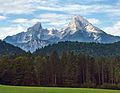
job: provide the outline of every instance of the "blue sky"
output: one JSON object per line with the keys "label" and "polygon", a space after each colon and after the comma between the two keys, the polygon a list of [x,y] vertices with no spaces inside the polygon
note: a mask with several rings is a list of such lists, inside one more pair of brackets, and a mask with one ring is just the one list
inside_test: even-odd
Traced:
{"label": "blue sky", "polygon": [[96,26],[100,28],[106,32],[110,34],[120,36],[120,0],[0,0],[0,39],[2,39],[9,35],[13,35],[23,31],[26,31],[27,28],[33,25],[37,22],[41,22],[44,28],[48,28],[51,29],[53,28],[60,29],[67,25],[73,16],[78,15],[80,15],[87,19],[89,21]]}

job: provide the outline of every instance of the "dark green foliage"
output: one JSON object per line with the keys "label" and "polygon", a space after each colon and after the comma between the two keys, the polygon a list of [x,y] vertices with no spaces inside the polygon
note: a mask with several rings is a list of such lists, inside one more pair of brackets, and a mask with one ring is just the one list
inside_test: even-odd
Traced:
{"label": "dark green foliage", "polygon": [[21,49],[12,45],[0,40],[0,56],[3,55],[9,55],[22,54],[26,52]]}
{"label": "dark green foliage", "polygon": [[1,84],[5,84],[16,85],[33,85],[37,82],[35,82],[36,78],[36,76],[34,72],[33,61],[31,57],[26,55],[27,56],[17,56],[13,58],[6,56],[2,57],[0,60],[0,80]]}
{"label": "dark green foliage", "polygon": [[119,56],[109,57],[92,57],[88,55],[84,54],[74,54],[73,52],[67,53],[64,52],[60,58],[55,50],[48,57],[40,56],[36,56],[29,54],[18,56],[7,56],[1,57],[0,62],[0,82],[1,84],[20,85],[26,85],[53,86],[72,87],[86,87],[103,88],[120,89],[120,58]]}
{"label": "dark green foliage", "polygon": [[45,55],[43,56],[47,55],[51,55],[49,54],[54,50],[56,50],[60,56],[61,55],[62,55],[63,52],[74,52],[76,54],[82,53],[91,55],[92,56],[115,56],[120,55],[120,42],[113,43],[109,44],[93,43],[76,42],[65,41],[67,42],[60,42],[57,44],[50,45],[45,47],[41,49],[36,50],[36,52],[34,52],[34,54],[39,55]]}
{"label": "dark green foliage", "polygon": [[[89,43],[68,42],[62,43],[64,42],[56,44],[55,44],[51,46],[41,49],[43,50],[38,50],[38,52],[35,52],[36,55],[29,53],[18,55],[5,55],[0,57],[0,84],[19,85],[28,85],[43,86],[72,87],[88,87],[101,88],[120,89],[120,59],[119,50],[118,48],[120,47],[119,42],[112,44],[106,44],[108,45],[103,44]],[[40,54],[43,52],[48,52],[48,54],[43,55],[39,55],[40,52]],[[54,50],[57,49],[56,51]]]}

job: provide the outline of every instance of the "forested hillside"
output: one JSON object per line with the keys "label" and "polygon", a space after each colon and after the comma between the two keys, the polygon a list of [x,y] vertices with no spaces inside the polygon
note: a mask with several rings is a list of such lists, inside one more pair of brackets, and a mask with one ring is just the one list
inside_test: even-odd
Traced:
{"label": "forested hillside", "polygon": [[93,56],[116,56],[120,55],[120,42],[113,43],[107,44],[96,43],[92,43],[76,42],[71,42],[68,41],[64,42],[59,42],[59,43],[47,46],[41,49],[36,50],[36,52],[34,52],[34,54],[39,55],[49,55],[52,51],[56,50],[60,56],[62,53],[63,52],[73,52],[77,54],[82,53],[83,53]]}
{"label": "forested hillside", "polygon": [[26,52],[21,49],[12,45],[5,42],[6,41],[1,41],[0,39],[0,55],[9,55],[22,54]]}

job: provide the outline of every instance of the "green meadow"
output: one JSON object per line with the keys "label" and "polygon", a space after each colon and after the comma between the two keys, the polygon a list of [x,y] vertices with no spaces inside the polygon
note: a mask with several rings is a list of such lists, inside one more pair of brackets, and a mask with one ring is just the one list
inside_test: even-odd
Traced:
{"label": "green meadow", "polygon": [[0,89],[0,93],[120,93],[120,90],[112,90],[102,89],[98,89],[84,88],[60,88],[46,87],[28,87],[14,86],[2,86],[1,84]]}

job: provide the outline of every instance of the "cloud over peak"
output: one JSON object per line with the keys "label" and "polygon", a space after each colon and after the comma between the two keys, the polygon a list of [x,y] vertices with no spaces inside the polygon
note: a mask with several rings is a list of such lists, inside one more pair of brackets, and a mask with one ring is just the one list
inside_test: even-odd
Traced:
{"label": "cloud over peak", "polygon": [[[46,28],[50,28],[53,27],[58,29],[62,27],[60,26],[66,26],[66,25],[74,15],[81,15],[87,18],[88,20],[89,21],[97,26],[102,27],[106,30],[105,31],[111,34],[118,33],[116,34],[120,35],[119,31],[119,27],[117,26],[116,25],[120,19],[120,0],[80,0],[82,1],[76,0],[63,0],[65,1],[59,0],[0,0],[0,29],[2,29],[2,33],[6,35],[6,31],[10,30],[9,33],[10,35],[14,34],[12,33],[21,32],[17,30],[23,30],[29,26],[30,26],[37,22],[42,22]],[[113,25],[114,31],[109,29],[112,28],[107,25],[106,27],[106,23],[107,24],[111,25],[109,26]],[[3,37],[0,33],[0,38]],[[107,22],[108,20],[109,22],[109,23]],[[22,28],[24,28],[23,29],[19,29]],[[18,26],[18,29],[17,28]]]}

